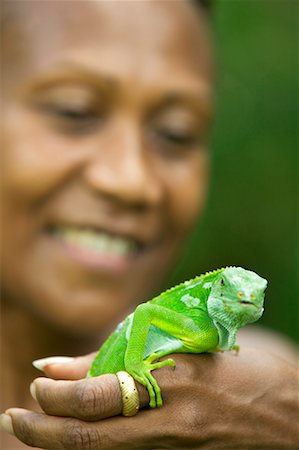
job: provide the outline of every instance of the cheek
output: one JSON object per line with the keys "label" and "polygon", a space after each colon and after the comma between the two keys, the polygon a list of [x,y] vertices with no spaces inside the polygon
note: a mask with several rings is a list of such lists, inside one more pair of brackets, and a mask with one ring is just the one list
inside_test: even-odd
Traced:
{"label": "cheek", "polygon": [[201,213],[205,202],[209,173],[209,158],[206,150],[191,156],[185,164],[179,163],[175,166],[168,168],[167,173],[167,181],[169,196],[169,204],[171,211],[172,221],[175,226],[184,233],[189,231],[194,225],[196,220]]}
{"label": "cheek", "polygon": [[6,112],[4,128],[1,140],[3,172],[2,186],[6,197],[10,200],[16,199],[20,203],[24,201],[28,203],[34,202],[49,194],[75,171],[81,160],[81,154],[70,143],[66,144],[62,139],[46,130],[35,118],[33,114],[26,113],[17,109],[12,108]]}

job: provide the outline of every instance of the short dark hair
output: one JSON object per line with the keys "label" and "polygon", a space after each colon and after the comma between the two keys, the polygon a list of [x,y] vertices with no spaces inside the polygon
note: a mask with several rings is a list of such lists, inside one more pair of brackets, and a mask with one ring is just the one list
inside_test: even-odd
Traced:
{"label": "short dark hair", "polygon": [[210,12],[212,8],[212,4],[213,0],[193,0],[193,2],[195,5],[195,6],[204,8],[207,12]]}
{"label": "short dark hair", "polygon": [[197,0],[200,4],[206,8],[210,9],[212,4],[212,0]]}

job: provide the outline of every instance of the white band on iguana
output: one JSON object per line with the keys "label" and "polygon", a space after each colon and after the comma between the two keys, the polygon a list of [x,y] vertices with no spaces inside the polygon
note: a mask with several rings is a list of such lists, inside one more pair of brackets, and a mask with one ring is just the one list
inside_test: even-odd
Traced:
{"label": "white band on iguana", "polygon": [[120,371],[116,373],[118,379],[121,391],[123,405],[122,414],[125,416],[133,416],[138,413],[139,407],[139,395],[133,378],[128,372],[124,371]]}

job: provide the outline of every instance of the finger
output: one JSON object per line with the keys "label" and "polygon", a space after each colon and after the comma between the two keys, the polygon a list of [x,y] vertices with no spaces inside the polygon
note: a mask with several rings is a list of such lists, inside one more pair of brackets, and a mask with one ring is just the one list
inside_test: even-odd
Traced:
{"label": "finger", "polygon": [[115,375],[103,375],[103,376],[74,381],[59,380],[59,381],[46,378],[39,378],[33,381],[30,388],[33,397],[37,400],[44,412],[51,415],[57,416],[74,417],[85,420],[96,420],[120,414],[122,409],[122,402],[119,384]]}
{"label": "finger", "polygon": [[54,357],[44,358],[33,362],[34,367],[42,371],[49,377],[54,379],[67,380],[77,380],[85,377],[96,354],[94,351],[93,353],[75,358],[61,357]]}
{"label": "finger", "polygon": [[[102,375],[102,376],[75,381],[58,380],[60,381],[44,378],[37,378],[32,384],[30,389],[33,396],[38,402],[43,410],[48,414],[56,416],[73,417],[88,421],[93,421],[121,414],[122,408],[122,398],[118,380],[116,376],[111,374]],[[148,404],[148,395],[146,390],[138,384],[137,388],[139,392],[141,406]]]}
{"label": "finger", "polygon": [[[60,441],[59,435],[53,431],[58,429],[60,421],[67,420],[55,417],[52,417],[19,408],[12,408],[5,411],[5,416],[11,419],[12,422],[9,432],[31,448],[32,447],[38,447],[46,449],[54,448],[58,450],[65,448]],[[60,426],[64,426],[62,422]]]}
{"label": "finger", "polygon": [[163,437],[173,434],[172,425],[168,421],[162,421],[160,415],[160,410],[150,411],[143,411],[133,417],[128,418],[122,417],[116,417],[98,422],[90,422],[86,423],[77,419],[55,417],[20,409],[14,408],[6,411],[6,414],[11,415],[14,433],[18,439],[32,447],[37,447],[45,449],[65,450],[106,450],[118,450],[121,448],[132,449],[138,449],[157,448],[163,444]]}

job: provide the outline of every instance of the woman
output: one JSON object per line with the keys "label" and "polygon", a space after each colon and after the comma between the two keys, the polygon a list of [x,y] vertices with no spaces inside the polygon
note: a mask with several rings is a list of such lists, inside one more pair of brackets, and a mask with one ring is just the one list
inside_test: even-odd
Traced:
{"label": "woman", "polygon": [[[92,355],[55,364],[42,360],[38,365],[51,379],[39,378],[27,389],[37,372],[30,368],[32,360],[55,354],[72,355],[89,353],[138,302],[147,300],[160,285],[204,205],[208,173],[207,135],[213,112],[213,62],[208,23],[204,9],[190,1],[108,2],[29,2],[10,1],[5,3],[3,98],[5,114],[3,140],[3,252],[3,383],[6,387],[3,410],[18,405],[26,409],[11,408],[1,418],[1,427],[12,434],[3,438],[4,449],[36,447],[48,449],[195,448],[295,448],[298,438],[295,422],[299,406],[295,396],[298,380],[296,369],[277,356],[244,347],[238,359],[233,355],[176,355],[176,371],[164,367],[155,374],[163,392],[165,406],[158,410],[144,410],[132,418],[120,418],[122,403],[118,382],[114,375],[79,381],[86,374]],[[148,404],[147,392],[139,385],[141,407]],[[36,400],[45,414],[37,411]]]}

